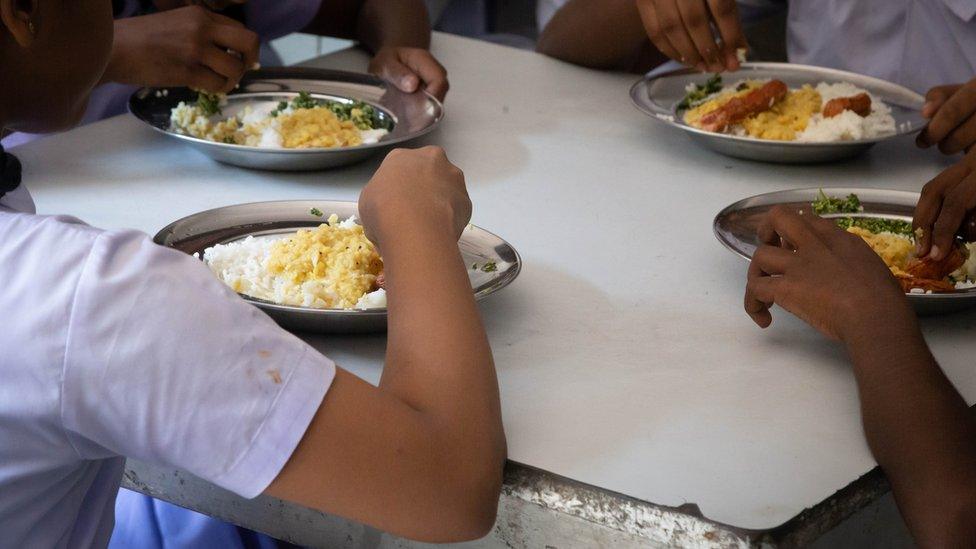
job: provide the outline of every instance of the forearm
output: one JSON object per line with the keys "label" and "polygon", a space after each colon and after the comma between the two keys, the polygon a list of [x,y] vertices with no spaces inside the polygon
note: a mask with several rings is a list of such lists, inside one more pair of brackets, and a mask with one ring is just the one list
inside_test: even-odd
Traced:
{"label": "forearm", "polygon": [[649,42],[633,0],[572,0],[557,12],[540,35],[536,50],[546,55],[572,63],[593,68],[631,70],[642,56],[642,51]]}
{"label": "forearm", "polygon": [[384,47],[411,47],[428,49],[430,45],[431,26],[426,6],[423,0],[365,0],[357,22],[357,40],[371,51],[375,52]]}
{"label": "forearm", "polygon": [[423,0],[339,0],[335,1],[324,1],[317,16],[304,32],[358,40],[365,47],[373,52],[383,47],[399,46],[425,48],[429,47],[431,29],[426,7]]}
{"label": "forearm", "polygon": [[[389,317],[387,361],[379,387],[394,394],[412,407],[427,414],[456,436],[465,436],[469,443],[485,445],[482,450],[492,453],[504,452],[504,441],[497,384],[491,352],[472,293],[469,279],[455,240],[448,230],[428,230],[420,223],[402,228],[396,247],[384,252]],[[475,433],[486,435],[479,440]]]}
{"label": "forearm", "polygon": [[976,523],[968,516],[976,499],[976,427],[966,404],[939,367],[929,351],[912,317],[859,334],[848,343],[859,388],[865,434],[873,453],[890,480],[898,504],[917,541],[924,546],[948,544],[976,533],[971,526]]}

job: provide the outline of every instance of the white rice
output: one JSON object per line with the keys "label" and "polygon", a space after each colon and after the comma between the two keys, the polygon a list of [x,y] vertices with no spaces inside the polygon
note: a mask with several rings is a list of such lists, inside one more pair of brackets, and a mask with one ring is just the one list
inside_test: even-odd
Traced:
{"label": "white rice", "polygon": [[[327,308],[325,304],[318,296],[323,295],[323,285],[320,281],[311,280],[299,285],[284,277],[270,274],[266,266],[272,247],[276,241],[287,237],[287,234],[255,237],[249,236],[241,240],[216,245],[204,250],[203,260],[211,270],[221,281],[242,294],[280,304],[316,308]],[[380,289],[366,294],[359,299],[355,308],[362,310],[387,308],[386,290]],[[348,228],[350,224],[355,224],[355,218],[349,218],[341,223],[339,227]]]}
{"label": "white rice", "polygon": [[846,82],[830,84],[822,82],[816,86],[816,91],[821,95],[823,106],[833,99],[867,93],[871,98],[871,113],[865,118],[847,109],[835,117],[825,118],[819,113],[812,116],[806,129],[797,135],[796,142],[829,142],[868,139],[895,133],[895,121],[888,106],[882,101],[864,90]]}
{"label": "white rice", "polygon": [[[278,108],[279,102],[253,102],[244,107],[235,117],[238,121],[241,128],[245,129],[249,127],[258,128],[262,125],[267,124],[261,131],[260,137],[254,145],[259,148],[277,149],[284,148],[283,139],[279,131],[279,121],[271,116],[271,112]],[[171,131],[200,138],[206,138],[213,125],[223,119],[221,115],[207,116],[200,107],[192,103],[181,102],[171,111],[170,124]],[[382,128],[358,131],[363,145],[377,143],[390,131]],[[280,112],[285,115],[294,112],[293,107],[290,106]],[[221,106],[225,106],[227,102],[226,98],[222,98]]]}

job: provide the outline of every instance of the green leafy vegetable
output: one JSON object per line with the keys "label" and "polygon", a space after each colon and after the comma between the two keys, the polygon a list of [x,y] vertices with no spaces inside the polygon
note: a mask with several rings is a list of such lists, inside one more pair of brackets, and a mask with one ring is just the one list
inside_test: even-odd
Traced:
{"label": "green leafy vegetable", "polygon": [[[856,217],[848,216],[836,218],[835,223],[844,230],[854,227],[862,228],[872,233],[891,233],[908,237],[914,239],[914,233],[911,223],[906,221],[893,219],[866,217]],[[863,208],[858,196],[852,193],[843,199],[826,195],[821,188],[816,199],[811,205],[815,214],[819,215],[838,214],[851,214],[863,212]]]}
{"label": "green leafy vegetable", "polygon": [[319,101],[313,98],[309,92],[305,91],[300,91],[298,97],[291,102],[294,109],[309,109],[317,107],[321,105]]}
{"label": "green leafy vegetable", "polygon": [[720,74],[715,74],[708,79],[704,85],[696,85],[691,89],[677,106],[679,110],[688,109],[703,101],[707,97],[721,90],[722,88],[722,78]]}
{"label": "green leafy vegetable", "polygon": [[481,268],[482,271],[486,273],[495,272],[497,271],[497,264],[493,261],[489,261],[484,264]]}
{"label": "green leafy vegetable", "polygon": [[816,200],[812,204],[814,212],[818,215],[838,213],[857,213],[862,211],[861,203],[857,195],[852,193],[843,199],[828,196],[820,189]]}
{"label": "green leafy vegetable", "polygon": [[310,214],[317,217],[323,217],[324,214],[320,209],[312,207],[310,211]]}
{"label": "green leafy vegetable", "polygon": [[853,226],[867,230],[872,233],[891,233],[908,237],[914,240],[914,232],[911,223],[901,220],[878,218],[854,217],[837,218],[835,221],[837,225],[845,230]]}
{"label": "green leafy vegetable", "polygon": [[199,90],[196,104],[207,116],[211,116],[222,113],[221,102],[221,96],[218,94],[213,94]]}
{"label": "green leafy vegetable", "polygon": [[323,107],[327,108],[343,121],[351,121],[359,130],[382,129],[389,129],[389,124],[383,120],[380,114],[375,107],[361,101],[345,102],[314,99],[308,91],[301,91],[297,97],[289,103],[285,101],[279,102],[276,109],[271,112],[269,116],[276,117],[289,108],[293,110]]}

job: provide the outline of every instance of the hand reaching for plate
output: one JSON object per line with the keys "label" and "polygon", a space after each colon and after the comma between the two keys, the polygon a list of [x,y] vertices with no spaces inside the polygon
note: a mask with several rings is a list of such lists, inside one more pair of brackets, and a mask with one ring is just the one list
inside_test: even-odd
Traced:
{"label": "hand reaching for plate", "polygon": [[[637,0],[637,5],[646,31],[653,44],[665,55],[702,71],[717,72],[738,70],[739,66],[736,50],[747,46],[735,0]],[[718,33],[713,32],[713,23]]]}
{"label": "hand reaching for plate", "polygon": [[976,79],[964,84],[949,85],[932,88],[927,94],[922,113],[923,117],[930,119],[928,126],[920,133],[917,139],[918,145],[924,148],[938,145],[939,150],[946,154],[953,154],[969,150],[976,141]]}
{"label": "hand reaching for plate", "polygon": [[861,238],[837,227],[833,222],[810,214],[802,215],[781,206],[772,210],[760,225],[758,235],[763,245],[757,249],[750,265],[744,303],[745,310],[760,327],[765,328],[773,322],[769,308],[775,303],[811,325],[828,337],[848,342],[862,334],[869,333],[874,323],[881,319],[885,322],[896,322],[901,318],[913,318],[913,313],[900,286],[883,261]]}
{"label": "hand reaching for plate", "polygon": [[190,6],[144,16],[121,19],[115,22],[115,39],[111,58],[102,81],[154,87],[188,87],[214,92],[228,92],[236,86],[245,72],[257,63],[260,44],[258,36],[238,22],[198,6]]}
{"label": "hand reaching for plate", "polygon": [[370,62],[369,71],[391,82],[399,89],[407,93],[412,93],[418,90],[423,85],[430,94],[443,101],[449,89],[449,84],[446,70],[433,56],[428,50],[420,48],[402,47],[386,47],[380,49]]}
{"label": "hand reaching for plate", "polygon": [[976,241],[976,164],[976,149],[967,154],[962,160],[945,170],[925,185],[915,211],[913,222],[918,236],[917,254],[921,257],[930,256],[935,260],[941,260],[952,248],[954,240],[958,234],[967,242]]}

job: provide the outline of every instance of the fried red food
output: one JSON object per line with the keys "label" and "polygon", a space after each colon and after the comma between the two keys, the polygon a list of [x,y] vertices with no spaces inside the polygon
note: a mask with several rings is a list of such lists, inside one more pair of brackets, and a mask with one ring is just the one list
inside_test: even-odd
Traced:
{"label": "fried red food", "polygon": [[912,289],[919,289],[934,292],[950,292],[955,290],[954,284],[941,280],[916,278],[903,275],[897,275],[896,277],[902,288],[905,293],[909,293]]}
{"label": "fried red food", "polygon": [[871,113],[871,97],[864,92],[854,96],[837,98],[828,101],[821,111],[825,118],[831,118],[841,114],[844,110],[850,110],[862,117],[866,117]]}
{"label": "fried red food", "polygon": [[709,131],[720,132],[737,123],[751,116],[770,109],[776,102],[781,100],[788,94],[788,86],[780,80],[773,80],[760,87],[740,97],[733,98],[717,109],[703,116],[699,122],[701,128]]}
{"label": "fried red food", "polygon": [[945,279],[948,275],[961,267],[965,262],[966,258],[960,250],[958,246],[953,246],[950,252],[942,260],[936,261],[929,257],[921,258],[916,258],[909,261],[904,270],[909,276],[919,279],[925,279],[940,280]]}

